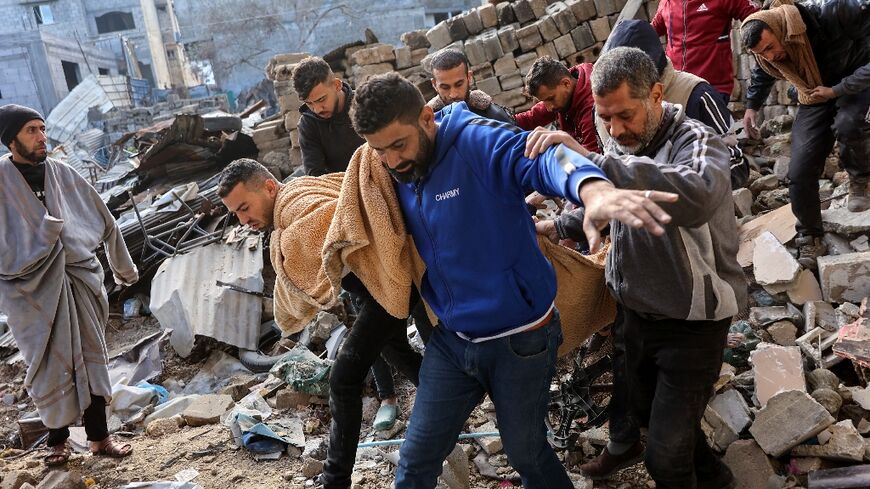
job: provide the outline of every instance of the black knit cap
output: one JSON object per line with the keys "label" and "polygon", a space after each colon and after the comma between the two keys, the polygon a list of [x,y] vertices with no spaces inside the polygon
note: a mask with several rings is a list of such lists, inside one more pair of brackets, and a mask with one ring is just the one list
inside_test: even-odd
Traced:
{"label": "black knit cap", "polygon": [[660,77],[662,76],[667,63],[667,59],[658,34],[649,22],[635,19],[621,21],[615,26],[606,43],[601,53],[601,55],[610,50],[619,47],[632,47],[640,49],[646,53],[652,60],[656,66]]}
{"label": "black knit cap", "polygon": [[27,107],[14,104],[8,104],[0,107],[0,141],[4,145],[8,147],[15,137],[27,123],[33,120],[40,120],[44,122],[44,117],[37,111]]}

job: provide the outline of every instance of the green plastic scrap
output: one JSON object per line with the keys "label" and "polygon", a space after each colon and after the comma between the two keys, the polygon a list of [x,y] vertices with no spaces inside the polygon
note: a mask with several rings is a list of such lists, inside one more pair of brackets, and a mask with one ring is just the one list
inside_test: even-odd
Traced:
{"label": "green plastic scrap", "polygon": [[748,321],[742,320],[736,322],[729,327],[729,338],[736,335],[743,335],[736,347],[730,348],[725,348],[723,360],[728,363],[737,368],[741,368],[748,367],[749,353],[755,349],[761,340],[756,334]]}
{"label": "green plastic scrap", "polygon": [[285,357],[275,364],[270,371],[271,374],[286,382],[290,388],[296,391],[318,396],[327,397],[329,389],[329,376],[331,368],[331,362],[318,357],[301,344],[296,346],[287,353]]}

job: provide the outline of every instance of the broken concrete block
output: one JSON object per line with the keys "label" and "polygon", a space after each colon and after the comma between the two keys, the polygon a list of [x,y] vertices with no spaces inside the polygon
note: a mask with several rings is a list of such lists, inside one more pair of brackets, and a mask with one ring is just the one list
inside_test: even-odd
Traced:
{"label": "broken concrete block", "polygon": [[819,327],[831,332],[835,332],[838,328],[837,326],[835,310],[831,304],[821,301],[811,301],[804,304],[803,312],[805,323],[805,331],[809,331],[817,327]]}
{"label": "broken concrete block", "polygon": [[307,479],[313,478],[321,473],[323,469],[324,464],[322,461],[309,457],[303,458],[301,471],[303,476]]}
{"label": "broken concrete block", "polygon": [[738,440],[729,446],[722,460],[732,471],[737,482],[737,487],[741,489],[768,489],[768,481],[771,476],[775,476],[776,472],[770,460],[754,440]]}
{"label": "broken concrete block", "polygon": [[474,40],[469,40],[465,45],[465,53],[471,66],[484,63],[488,61],[483,44],[480,40],[476,39]]}
{"label": "broken concrete block", "polygon": [[187,408],[183,411],[182,415],[187,424],[194,427],[218,423],[221,417],[225,412],[233,407],[234,403],[231,397],[227,395],[208,394],[196,397]]}
{"label": "broken concrete block", "polygon": [[466,29],[469,35],[475,35],[481,32],[484,27],[478,11],[477,9],[470,9],[461,15],[462,20],[465,24]]}
{"label": "broken concrete block", "polygon": [[412,50],[419,49],[426,49],[430,47],[430,43],[426,35],[427,31],[424,29],[413,31],[403,33],[400,38],[402,43]]}
{"label": "broken concrete block", "polygon": [[775,159],[773,170],[773,174],[777,176],[780,181],[786,181],[788,175],[788,171],[790,160],[790,156],[780,156]]}
{"label": "broken concrete block", "polygon": [[500,85],[502,90],[505,91],[523,87],[523,79],[517,72],[516,74],[500,77],[499,78]]}
{"label": "broken concrete block", "polygon": [[299,406],[307,406],[310,402],[311,395],[306,393],[296,391],[289,388],[278,391],[276,398],[276,408],[282,410],[295,409]]}
{"label": "broken concrete block", "polygon": [[456,16],[445,19],[452,41],[461,41],[467,39],[469,35],[466,25],[461,16]]}
{"label": "broken concrete block", "polygon": [[538,57],[548,56],[553,59],[559,59],[558,54],[555,49],[553,42],[547,42],[536,48],[535,52]]}
{"label": "broken concrete block", "polygon": [[749,322],[756,327],[768,325],[778,321],[787,320],[794,322],[796,324],[803,324],[803,318],[801,312],[789,304],[786,306],[777,306],[755,307],[750,308],[750,315]]}
{"label": "broken concrete block", "polygon": [[793,390],[778,393],[769,399],[766,406],[759,410],[752,425],[749,430],[764,452],[771,456],[778,457],[784,454],[797,445],[816,435],[829,426],[835,421],[828,411],[805,392]]}
{"label": "broken concrete block", "polygon": [[589,21],[588,23],[592,31],[594,37],[596,41],[602,42],[606,41],[609,36],[611,29],[609,20],[606,16]]}
{"label": "broken concrete block", "polygon": [[407,46],[399,47],[394,49],[395,57],[395,64],[397,69],[403,69],[411,67],[413,65],[411,55],[411,48]]}
{"label": "broken concrete block", "polygon": [[843,400],[839,393],[834,390],[826,388],[820,388],[815,390],[811,393],[811,397],[824,407],[830,414],[836,418],[843,403]]}
{"label": "broken concrete block", "polygon": [[560,36],[561,34],[554,21],[550,16],[545,15],[539,19],[536,23],[544,42],[549,42]]}
{"label": "broken concrete block", "polygon": [[487,62],[476,65],[471,65],[470,70],[474,79],[485,79],[494,76],[494,72],[490,63]]}
{"label": "broken concrete block", "polygon": [[616,13],[620,11],[619,3],[615,0],[595,0],[594,2],[598,16],[602,17]]}
{"label": "broken concrete block", "polygon": [[486,31],[480,35],[479,40],[482,44],[484,49],[485,55],[487,61],[496,61],[504,56],[504,52],[502,48],[498,33],[494,28],[490,30]]}
{"label": "broken concrete block", "polygon": [[532,51],[543,43],[543,40],[537,25],[532,23],[531,25],[521,28],[515,31],[517,40],[519,44],[520,49],[525,52]]}
{"label": "broken concrete block", "polygon": [[856,388],[852,390],[852,400],[862,408],[862,409],[870,411],[870,386],[860,389]]}
{"label": "broken concrete block", "polygon": [[442,21],[437,24],[426,32],[426,37],[432,49],[437,50],[441,49],[453,42],[449,29],[445,21]]}
{"label": "broken concrete block", "polygon": [[548,4],[548,0],[528,0],[531,8],[536,18],[542,18],[546,13],[546,8]]}
{"label": "broken concrete block", "polygon": [[376,44],[354,52],[351,58],[356,65],[371,65],[381,63],[388,63],[395,60],[394,47],[387,44]]}
{"label": "broken concrete block", "polygon": [[595,44],[595,38],[591,29],[588,23],[584,23],[579,25],[571,31],[571,36],[575,46],[578,51],[582,51],[589,48]]}
{"label": "broken concrete block", "polygon": [[836,255],[841,255],[850,253],[853,251],[847,239],[839,235],[831,233],[825,233],[821,239],[827,248],[827,253],[829,256]]}
{"label": "broken concrete block", "polygon": [[573,12],[569,9],[565,3],[558,1],[547,7],[547,12],[553,20],[556,26],[563,35],[567,34],[577,26],[577,20]]}
{"label": "broken concrete block", "polygon": [[597,16],[596,6],[595,5],[594,0],[567,0],[566,4],[570,10],[574,13],[575,17],[578,22],[584,22]]}
{"label": "broken concrete block", "polygon": [[152,437],[157,438],[180,431],[181,427],[186,423],[181,415],[176,415],[168,418],[156,419],[147,425],[145,430],[146,434]]}
{"label": "broken concrete block", "polygon": [[498,18],[498,22],[499,26],[505,26],[516,22],[515,12],[511,3],[504,1],[496,4],[496,14]]}
{"label": "broken concrete block", "polygon": [[569,33],[559,37],[552,41],[559,59],[564,59],[573,54],[576,50],[573,39]]}
{"label": "broken concrete block", "polygon": [[795,341],[797,337],[797,327],[790,321],[777,321],[768,327],[767,330],[776,344],[782,346],[796,346]]}
{"label": "broken concrete block", "polygon": [[3,474],[2,479],[0,479],[0,489],[19,489],[25,484],[36,484],[37,482],[36,478],[28,472],[24,471],[8,471]]}
{"label": "broken concrete block", "polygon": [[862,461],[864,457],[864,441],[851,421],[845,420],[828,427],[832,435],[826,443],[817,445],[800,445],[792,448],[792,456],[818,457],[830,460],[858,462]]}
{"label": "broken concrete block", "polygon": [[870,252],[857,252],[834,256],[824,256],[818,258],[819,274],[822,292],[826,301],[839,303],[846,302],[859,302],[866,297],[870,296]]}
{"label": "broken concrete block", "polygon": [[520,47],[517,39],[515,30],[513,26],[506,26],[498,29],[498,36],[503,52],[507,53],[511,53]]}
{"label": "broken concrete block", "polygon": [[[481,438],[476,438],[477,441],[488,455],[493,455],[502,451],[503,447],[502,442],[500,437],[483,437]],[[480,433],[481,432],[491,432],[498,431],[493,421],[488,421],[474,430],[474,432]]]}
{"label": "broken concrete block", "polygon": [[864,252],[870,250],[870,238],[866,234],[860,236],[854,240],[850,242],[850,246],[856,251],[860,252]]}
{"label": "broken concrete block", "polygon": [[822,300],[822,294],[820,286],[813,273],[807,269],[801,271],[793,286],[786,291],[789,298],[792,303],[798,305],[802,305],[808,302]]}
{"label": "broken concrete block", "polygon": [[494,4],[486,3],[488,4],[478,7],[478,15],[481,21],[483,29],[487,29],[495,27],[498,25],[498,19],[496,7]]}
{"label": "broken concrete block", "polygon": [[514,16],[517,22],[524,23],[528,22],[536,18],[528,0],[519,0],[511,4],[512,5]]}
{"label": "broken concrete block", "polygon": [[358,86],[366,82],[370,78],[377,75],[392,72],[394,67],[389,63],[381,63],[379,64],[374,64],[362,66],[354,66],[353,73],[355,84]]}
{"label": "broken concrete block", "polygon": [[732,195],[738,217],[744,217],[752,215],[752,210],[753,196],[751,191],[746,188],[740,188],[733,191]]}
{"label": "broken concrete block", "polygon": [[87,489],[88,486],[84,482],[80,473],[74,470],[67,471],[50,471],[47,475],[36,487],[36,489]]}
{"label": "broken concrete block", "polygon": [[442,469],[441,478],[449,489],[470,489],[470,464],[469,457],[459,444],[457,444],[442,464]]}
{"label": "broken concrete block", "polygon": [[704,419],[710,428],[708,438],[714,449],[721,452],[725,451],[729,445],[739,439],[739,435],[751,422],[749,407],[739,393],[732,389],[714,397],[705,409]]}
{"label": "broken concrete block", "polygon": [[839,208],[823,210],[822,213],[823,226],[825,231],[832,232],[843,235],[855,235],[863,233],[870,233],[870,209],[860,212],[852,212],[844,207]]}
{"label": "broken concrete block", "polygon": [[299,119],[301,118],[301,113],[297,110],[285,112],[284,118],[284,122],[286,131],[289,132],[295,130],[298,126]]}
{"label": "broken concrete block", "polygon": [[785,347],[768,343],[760,343],[757,348],[750,353],[750,362],[753,368],[753,374],[755,381],[755,393],[759,404],[762,408],[767,404],[768,400],[779,392],[791,390],[806,391],[806,385],[803,372],[801,353],[799,347]]}
{"label": "broken concrete block", "polygon": [[763,191],[767,191],[776,189],[779,185],[779,178],[775,175],[772,174],[763,176],[754,181],[749,187],[753,194],[759,194]]}
{"label": "broken concrete block", "polygon": [[771,232],[764,232],[754,240],[753,263],[753,270],[756,281],[762,285],[774,285],[791,283],[796,279],[800,270],[800,266],[796,260]]}
{"label": "broken concrete block", "polygon": [[156,419],[168,418],[173,416],[182,414],[193,402],[198,396],[194,395],[190,395],[188,396],[176,397],[156,407],[154,412],[145,418],[143,424],[146,426]]}

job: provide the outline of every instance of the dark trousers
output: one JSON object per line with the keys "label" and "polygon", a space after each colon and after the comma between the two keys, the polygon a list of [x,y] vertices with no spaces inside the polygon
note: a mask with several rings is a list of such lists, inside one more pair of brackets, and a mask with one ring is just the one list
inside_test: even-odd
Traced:
{"label": "dark trousers", "polygon": [[[91,394],[91,403],[83,412],[82,419],[88,441],[101,441],[108,437],[106,410],[106,402],[104,397]],[[56,446],[62,444],[69,438],[70,434],[68,427],[54,429],[50,429],[47,440],[47,446]]]}
{"label": "dark trousers", "polygon": [[793,211],[798,220],[797,231],[802,234],[819,236],[823,233],[818,180],[824,171],[825,161],[836,139],[840,145],[840,161],[851,178],[870,176],[870,100],[870,89],[857,94],[847,95],[819,105],[799,105],[792,130],[792,150],[788,173],[789,183],[789,195]]}
{"label": "dark trousers", "polygon": [[[335,488],[348,489],[351,485],[351,477],[359,440],[362,416],[362,393],[366,375],[379,356],[383,355],[387,362],[408,378],[415,385],[419,385],[419,371],[423,358],[408,345],[406,333],[407,320],[391,317],[356,280],[356,287],[345,280],[342,285],[356,296],[359,310],[357,316],[333,365],[330,377],[330,393],[329,404],[332,417],[328,450],[322,478],[325,489]],[[413,302],[418,301],[414,293]]]}
{"label": "dark trousers", "polygon": [[659,489],[697,489],[705,487],[704,480],[714,480],[724,468],[707,443],[699,424],[712,392],[712,387],[719,374],[730,318],[719,321],[649,320],[630,310],[621,308],[614,326],[614,389],[611,401],[610,434],[613,441],[631,444],[640,438],[639,426],[648,427],[646,458],[647,469]]}

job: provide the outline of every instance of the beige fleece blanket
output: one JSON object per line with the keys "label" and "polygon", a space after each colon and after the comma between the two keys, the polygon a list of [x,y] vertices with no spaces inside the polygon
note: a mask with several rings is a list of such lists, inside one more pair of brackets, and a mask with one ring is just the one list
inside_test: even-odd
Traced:
{"label": "beige fleece blanket", "polygon": [[42,422],[49,428],[60,428],[75,422],[91,401],[91,393],[109,399],[111,394],[104,331],[108,316],[108,303],[103,284],[104,272],[93,251],[103,242],[115,279],[130,284],[138,280],[138,274],[113,217],[95,190],[71,167],[51,159],[45,162],[45,206],[33,193],[21,174],[7,156],[0,159],[0,300],[0,309],[8,315],[8,324],[27,365],[25,385],[36,406]]}
{"label": "beige fleece blanket", "polygon": [[[275,230],[272,235],[271,257],[277,276],[274,305],[276,322],[283,331],[290,333],[299,331],[321,310],[336,304],[340,290],[340,279],[345,268],[357,275],[375,299],[394,317],[405,318],[409,315],[409,302],[412,284],[420,284],[426,268],[406,230],[391,177],[371,148],[365,144],[356,151],[345,174],[338,173],[317,177],[299,177],[286,184],[279,192],[274,216]],[[554,266],[558,284],[556,304],[560,311],[565,341],[560,349],[560,354],[574,349],[595,332],[613,321],[615,314],[615,303],[607,291],[604,276],[604,258],[607,250],[588,257],[539,237],[539,245]],[[434,325],[438,319],[427,309]]]}

